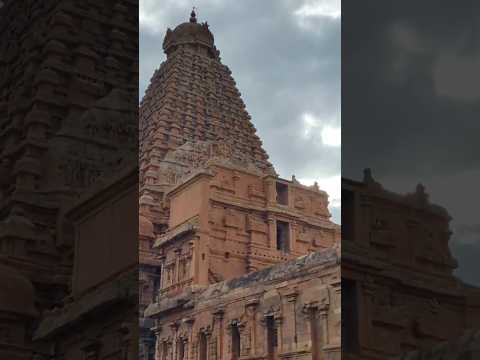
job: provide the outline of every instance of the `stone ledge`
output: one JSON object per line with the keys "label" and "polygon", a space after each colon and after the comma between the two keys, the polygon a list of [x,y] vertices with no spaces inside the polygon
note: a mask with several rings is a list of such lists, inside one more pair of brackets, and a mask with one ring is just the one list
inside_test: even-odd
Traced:
{"label": "stone ledge", "polygon": [[144,312],[144,316],[149,317],[157,317],[166,312],[180,308],[193,307],[198,303],[205,301],[210,298],[215,294],[215,298],[225,295],[236,289],[256,286],[263,284],[289,280],[301,276],[311,268],[320,267],[337,266],[341,261],[336,249],[328,249],[309,254],[287,262],[279,264],[233,279],[220,282],[209,286],[205,288],[189,288],[177,296],[169,298],[165,297],[156,303],[150,304]]}
{"label": "stone ledge", "polygon": [[196,232],[199,228],[199,221],[198,217],[190,219],[156,238],[153,248],[161,246],[170,241],[180,236],[188,233],[192,233]]}
{"label": "stone ledge", "polygon": [[62,331],[67,327],[70,327],[79,322],[88,315],[94,312],[121,302],[126,302],[136,300],[138,296],[138,275],[135,269],[122,274],[112,281],[106,283],[94,291],[90,292],[75,300],[61,309],[58,309],[44,315],[43,319],[40,323],[33,336],[33,340],[44,340],[50,338]]}
{"label": "stone ledge", "polygon": [[480,330],[470,330],[458,339],[437,345],[431,349],[422,351],[417,350],[403,355],[391,358],[393,360],[455,360],[480,359]]}

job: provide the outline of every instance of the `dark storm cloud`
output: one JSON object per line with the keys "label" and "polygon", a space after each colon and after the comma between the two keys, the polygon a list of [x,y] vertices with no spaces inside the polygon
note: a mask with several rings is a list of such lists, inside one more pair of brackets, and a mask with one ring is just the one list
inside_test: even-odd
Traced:
{"label": "dark storm cloud", "polygon": [[[466,225],[457,225],[454,229],[454,239],[451,246],[452,253],[457,259],[461,259],[462,263],[457,271],[457,275],[465,281],[465,282],[479,285],[478,273],[478,260],[480,257],[480,246],[478,245],[480,240],[480,224],[468,224]],[[477,271],[471,271],[476,269]]]}
{"label": "dark storm cloud", "polygon": [[[213,1],[182,2],[163,1],[161,9],[155,10],[154,2],[141,1],[140,71],[140,94],[142,95],[154,70],[165,58],[161,46],[166,27],[172,28],[188,19],[192,3],[198,8],[197,15],[199,21],[208,21],[223,63],[231,69],[244,101],[273,164],[282,177],[289,177],[294,173],[298,179],[317,180],[335,198],[339,198],[340,146],[325,145],[322,140],[322,132],[326,125],[334,129],[340,127],[340,18],[334,15],[336,1]],[[332,186],[333,178],[337,179],[338,186]],[[309,118],[309,122],[305,121],[305,113]]]}
{"label": "dark storm cloud", "polygon": [[480,223],[475,209],[480,197],[476,189],[480,172],[480,123],[478,119],[480,108],[480,2],[471,1],[458,2],[444,1],[360,1],[344,0],[342,6],[342,145],[342,176],[359,178],[363,167],[372,167],[375,176],[387,187],[404,192],[411,191],[418,182],[424,182],[433,201],[447,207],[453,218],[452,227],[454,231],[451,246],[460,263],[459,275],[480,285],[480,273],[477,262],[473,262],[468,254],[480,253],[480,239],[478,232],[466,239],[466,233],[458,230]]}

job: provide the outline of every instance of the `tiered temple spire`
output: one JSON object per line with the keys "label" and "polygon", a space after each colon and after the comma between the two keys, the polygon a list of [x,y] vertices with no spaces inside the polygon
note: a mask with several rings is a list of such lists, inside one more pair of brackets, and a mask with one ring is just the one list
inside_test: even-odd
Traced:
{"label": "tiered temple spire", "polygon": [[163,44],[167,59],[154,74],[140,106],[140,130],[141,134],[140,165],[141,178],[144,182],[146,173],[153,174],[159,169],[155,164],[169,152],[188,142],[202,141],[211,142],[223,142],[234,151],[242,154],[266,173],[275,173],[253,125],[228,67],[222,64],[218,56],[218,51],[215,47],[213,35],[205,24],[197,23],[196,12],[192,9],[190,21],[179,25],[173,30],[168,29]]}

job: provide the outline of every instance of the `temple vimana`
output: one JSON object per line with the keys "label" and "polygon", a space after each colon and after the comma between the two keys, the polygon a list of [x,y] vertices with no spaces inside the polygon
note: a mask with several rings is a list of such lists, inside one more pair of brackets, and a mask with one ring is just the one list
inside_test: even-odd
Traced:
{"label": "temple vimana", "polygon": [[138,2],[133,0],[94,1],[59,0],[3,0],[0,5],[0,360],[37,360],[136,359],[137,345],[137,296],[138,168],[138,16]]}
{"label": "temple vimana", "polygon": [[339,226],[331,222],[328,207],[328,195],[316,185],[306,187],[296,180],[279,178],[271,164],[247,112],[230,70],[222,63],[208,24],[198,22],[193,11],[189,20],[166,32],[163,44],[166,59],[154,74],[140,106],[140,240],[140,294],[141,332],[140,355],[142,359],[175,360],[253,359],[257,358],[340,359],[340,307]]}

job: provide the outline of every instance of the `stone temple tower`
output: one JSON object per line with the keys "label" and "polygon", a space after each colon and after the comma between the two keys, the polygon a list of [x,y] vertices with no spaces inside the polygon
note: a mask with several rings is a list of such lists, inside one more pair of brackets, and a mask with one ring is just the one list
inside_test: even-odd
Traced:
{"label": "stone temple tower", "polygon": [[[142,356],[166,356],[171,349],[163,348],[160,331],[165,331],[164,322],[151,320],[159,316],[158,304],[207,289],[214,284],[257,272],[262,269],[297,258],[303,255],[335,247],[339,240],[339,227],[330,221],[328,209],[328,195],[316,185],[310,187],[302,185],[294,178],[287,180],[279,178],[271,164],[247,112],[230,70],[222,63],[208,24],[197,22],[196,13],[192,11],[189,21],[167,30],[163,43],[163,48],[167,58],[155,72],[140,106],[140,232],[140,311],[151,315],[140,320],[143,329]],[[181,318],[185,315],[180,307],[168,310]],[[187,357],[195,355],[185,349],[175,353]],[[153,345],[152,328],[160,336]]]}
{"label": "stone temple tower", "polygon": [[[164,193],[162,186],[176,183],[175,178],[187,172],[161,163],[168,154],[181,147],[185,149],[196,144],[205,148],[214,143],[233,149],[249,162],[265,173],[274,174],[273,169],[258,137],[228,68],[220,62],[219,52],[214,45],[214,39],[207,23],[199,24],[193,11],[189,22],[178,25],[173,31],[168,28],[163,44],[167,59],[154,74],[140,106],[140,166],[141,194],[147,196],[144,200],[160,196]],[[163,212],[155,212],[156,224],[165,223]],[[196,159],[191,158],[190,162],[197,163]]]}
{"label": "stone temple tower", "polygon": [[[128,168],[135,166],[138,158],[138,16],[138,0],[88,1],[64,0],[26,1],[2,0],[0,6],[0,359],[33,359],[58,358],[65,351],[58,346],[58,338],[37,338],[35,334],[48,315],[68,314],[70,320],[78,319],[74,315],[75,304],[96,285],[104,279],[90,267],[81,274],[83,279],[92,280],[89,287],[75,289],[75,278],[79,278],[78,233],[72,220],[67,215],[89,192],[98,191]],[[82,247],[92,244],[92,249],[103,248],[109,232],[108,224],[94,228],[82,241]],[[74,321],[69,321],[76,340],[69,342],[69,347],[79,346],[92,334],[91,329],[99,323],[105,328],[114,326],[96,317],[93,327],[74,327]],[[118,265],[105,257],[102,263],[105,273]],[[123,341],[109,343],[104,349],[120,347]],[[75,356],[65,355],[68,359],[85,358],[80,350]],[[136,234],[129,240],[123,240],[122,246],[135,240]],[[115,253],[124,251],[118,245]],[[62,329],[62,335],[65,340],[66,330]]]}
{"label": "stone temple tower", "polygon": [[33,282],[36,302],[40,310],[49,309],[61,304],[70,291],[72,267],[74,253],[72,228],[64,218],[65,212],[86,192],[107,177],[119,172],[125,166],[136,162],[137,147],[137,106],[136,102],[138,70],[138,23],[130,14],[137,12],[138,6],[135,1],[87,2],[50,0],[43,2],[29,1],[4,1],[0,11],[0,251],[1,261],[17,269]]}

